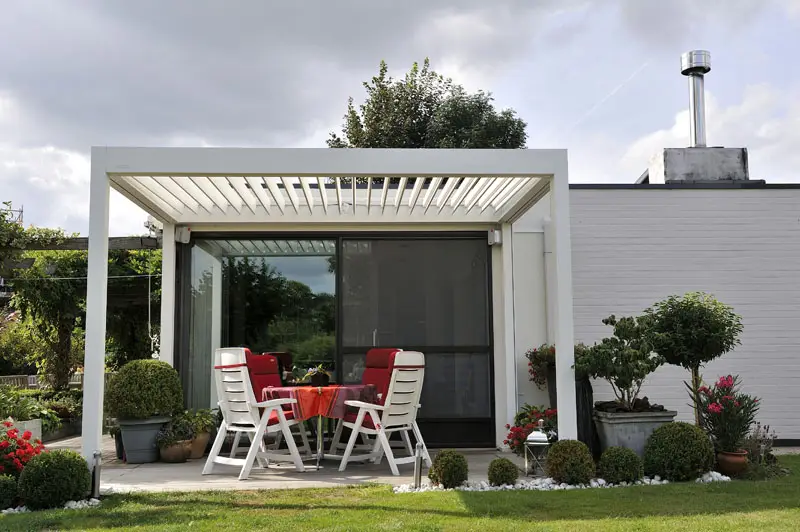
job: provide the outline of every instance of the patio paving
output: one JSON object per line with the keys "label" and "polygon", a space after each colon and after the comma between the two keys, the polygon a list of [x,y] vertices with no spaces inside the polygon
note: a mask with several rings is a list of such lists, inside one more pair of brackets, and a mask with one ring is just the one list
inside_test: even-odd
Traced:
{"label": "patio paving", "polygon": [[[399,465],[400,476],[394,477],[385,458],[381,464],[349,463],[346,472],[338,472],[338,461],[324,460],[320,471],[314,470],[314,460],[306,460],[307,470],[300,474],[288,463],[270,467],[266,470],[253,467],[249,480],[238,481],[239,468],[215,464],[214,474],[203,476],[201,472],[206,458],[179,464],[160,463],[129,465],[116,458],[113,439],[104,435],[102,454],[101,492],[157,491],[155,492],[311,488],[338,487],[352,485],[378,484],[397,485],[413,482],[413,464]],[[462,450],[468,460],[471,480],[486,480],[488,465],[495,457],[502,456],[513,460],[522,468],[522,461],[513,454],[488,449],[484,450]],[[65,448],[80,451],[81,441],[80,436],[49,443],[48,448]],[[423,480],[427,480],[427,468],[423,469]]]}

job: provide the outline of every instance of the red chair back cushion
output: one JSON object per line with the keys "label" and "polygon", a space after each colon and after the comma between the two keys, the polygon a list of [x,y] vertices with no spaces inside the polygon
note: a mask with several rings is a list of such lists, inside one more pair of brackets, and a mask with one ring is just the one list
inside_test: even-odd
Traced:
{"label": "red chair back cushion", "polygon": [[291,353],[287,352],[267,352],[263,355],[270,355],[276,357],[279,361],[282,366],[284,371],[291,371],[293,365],[292,363],[293,361]]}
{"label": "red chair back cushion", "polygon": [[394,348],[376,348],[368,351],[366,355],[366,366],[362,376],[362,384],[366,385],[371,384],[376,387],[376,391],[380,396],[379,403],[383,404],[388,393],[395,356],[401,350]]}
{"label": "red chair back cushion", "polygon": [[277,387],[282,386],[278,364],[278,359],[270,355],[255,355],[246,350],[246,361],[251,382],[255,396],[257,401],[261,401],[261,394],[263,389],[270,386]]}

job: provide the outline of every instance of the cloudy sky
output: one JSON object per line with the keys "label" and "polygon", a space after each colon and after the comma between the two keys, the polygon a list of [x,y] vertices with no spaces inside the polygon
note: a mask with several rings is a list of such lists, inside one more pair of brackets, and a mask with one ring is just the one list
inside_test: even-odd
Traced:
{"label": "cloudy sky", "polygon": [[[0,0],[0,198],[25,207],[25,222],[85,233],[88,227],[88,153],[91,145],[323,147],[328,133],[340,125],[348,96],[363,97],[361,82],[374,74],[381,59],[386,59],[393,75],[401,76],[415,61],[430,57],[434,68],[470,88],[490,90],[500,107],[513,107],[528,123],[530,148],[569,148],[571,182],[634,182],[658,148],[688,144],[688,88],[679,71],[679,54],[695,47],[712,51],[713,70],[707,79],[709,144],[750,148],[751,177],[774,182],[800,182],[800,62],[800,0],[500,0],[490,3],[485,0],[361,0],[282,2],[231,0],[96,0]],[[111,230],[114,235],[142,233],[145,214],[114,193]]]}

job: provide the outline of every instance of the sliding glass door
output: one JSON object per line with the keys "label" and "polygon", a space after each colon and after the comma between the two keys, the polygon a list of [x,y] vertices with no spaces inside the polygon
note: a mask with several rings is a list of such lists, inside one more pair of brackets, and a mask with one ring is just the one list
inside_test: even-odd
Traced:
{"label": "sliding glass door", "polygon": [[492,366],[489,310],[489,254],[485,238],[343,238],[340,259],[340,344],[344,378],[354,383],[359,380],[365,353],[372,347],[393,347],[422,351],[426,356],[426,371],[420,415],[420,426],[429,444],[439,446],[485,446],[494,444]]}

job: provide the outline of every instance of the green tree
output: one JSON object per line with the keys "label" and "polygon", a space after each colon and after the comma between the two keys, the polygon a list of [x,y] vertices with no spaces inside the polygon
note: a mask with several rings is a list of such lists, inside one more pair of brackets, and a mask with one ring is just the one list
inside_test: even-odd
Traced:
{"label": "green tree", "polygon": [[429,60],[425,59],[421,69],[416,62],[401,81],[388,75],[388,66],[383,60],[380,64],[378,75],[363,84],[366,91],[365,103],[357,107],[353,98],[349,98],[341,134],[331,132],[327,145],[331,148],[498,148],[513,149],[524,148],[527,139],[526,124],[512,109],[496,110],[491,93],[480,91],[470,94],[461,86],[431,70]]}
{"label": "green tree", "polygon": [[652,342],[655,350],[670,364],[681,366],[691,371],[691,382],[690,389],[693,396],[696,423],[700,425],[700,417],[696,406],[699,402],[698,391],[701,385],[700,367],[730,351],[740,344],[739,336],[743,329],[741,318],[728,306],[720,302],[711,295],[700,292],[692,292],[682,296],[673,295],[644,311],[652,320]]}
{"label": "green tree", "polygon": [[35,261],[30,268],[17,270],[12,301],[12,306],[21,312],[23,319],[29,320],[37,334],[46,344],[48,349],[40,362],[40,371],[49,377],[51,386],[58,391],[68,389],[70,376],[80,364],[83,352],[83,322],[85,306],[87,263],[86,253],[81,251],[39,251],[28,253]]}

